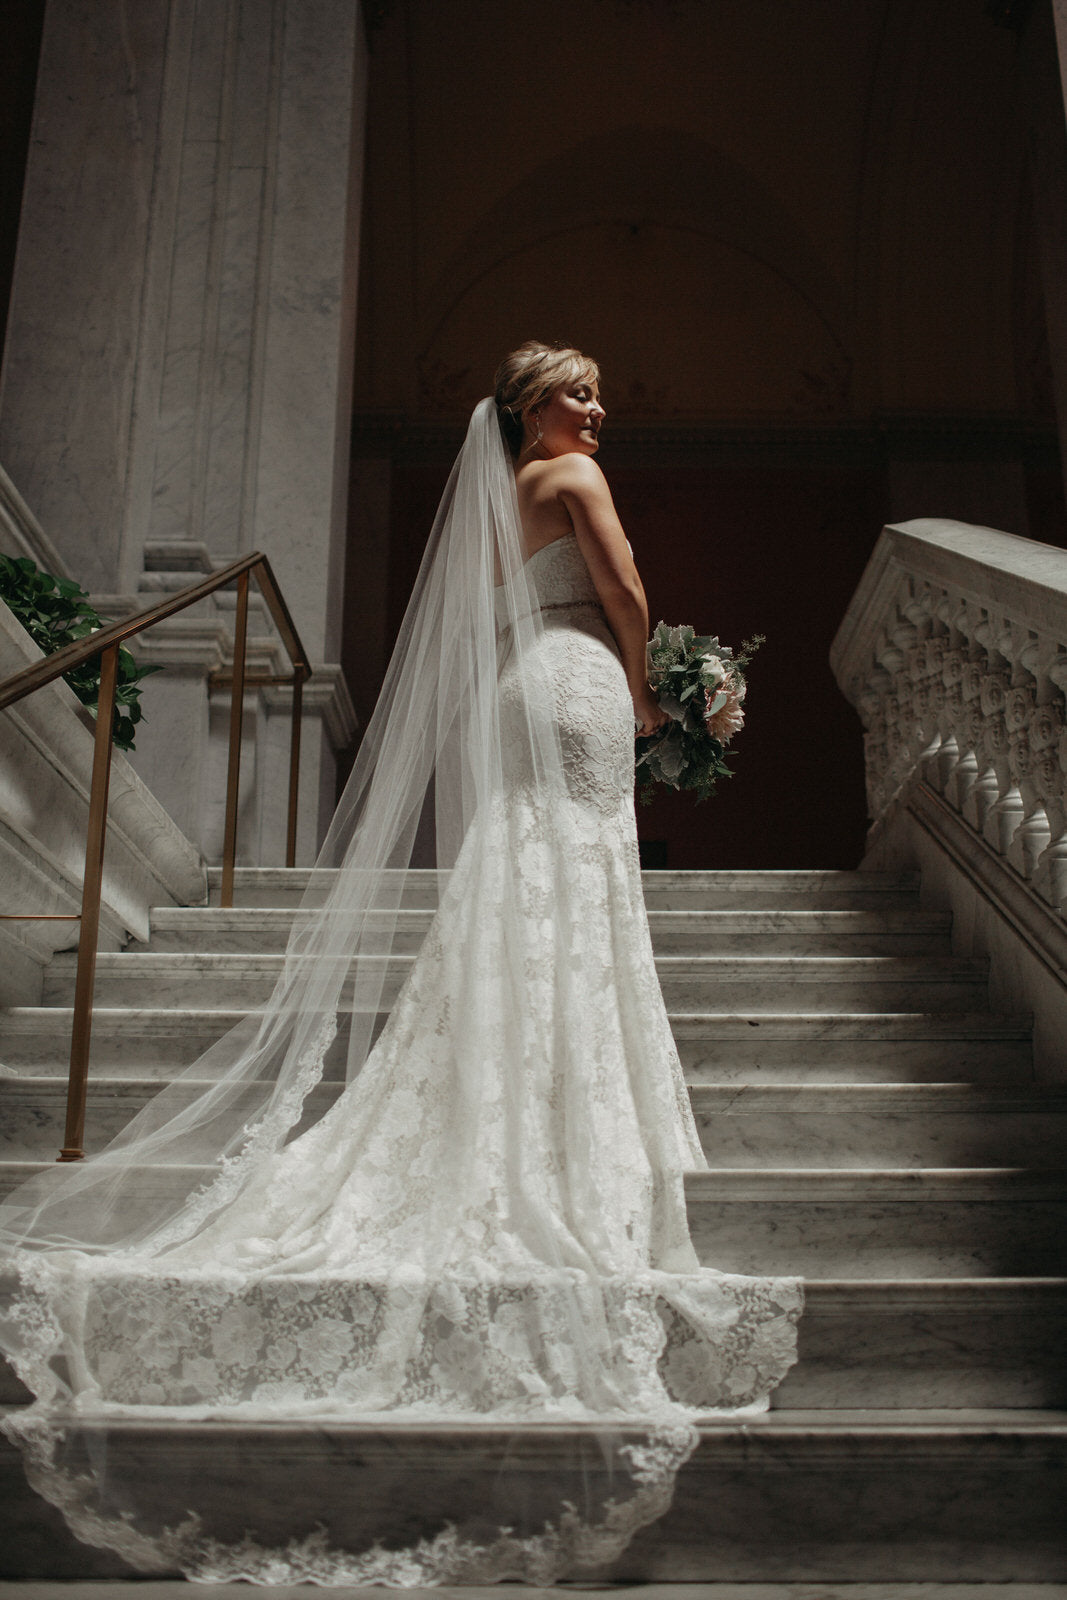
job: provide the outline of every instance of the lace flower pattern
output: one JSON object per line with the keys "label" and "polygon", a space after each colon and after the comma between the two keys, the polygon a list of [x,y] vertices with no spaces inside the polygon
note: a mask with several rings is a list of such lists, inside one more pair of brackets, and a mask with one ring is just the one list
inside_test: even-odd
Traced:
{"label": "lace flower pattern", "polygon": [[[623,670],[575,540],[564,540],[535,557],[546,623],[537,648],[519,667],[502,637],[500,695],[505,781],[471,826],[428,933],[365,1067],[312,1128],[276,1150],[256,1141],[187,1209],[182,1226],[131,1253],[38,1262],[24,1277],[25,1380],[46,1400],[57,1351],[77,1352],[76,1409],[95,1418],[215,1416],[255,1421],[309,1415],[418,1422],[594,1425],[614,1440],[612,1491],[591,1514],[560,1506],[548,1525],[520,1535],[501,1524],[494,1539],[453,1527],[399,1550],[339,1548],[314,1527],[283,1549],[215,1537],[207,1505],[168,1528],[106,1513],[88,1478],[70,1467],[62,1424],[49,1431],[36,1408],[7,1428],[21,1439],[34,1484],[61,1508],[79,1537],[117,1549],[142,1570],[173,1570],[210,1581],[419,1583],[553,1580],[614,1553],[669,1504],[673,1477],[695,1445],[697,1414],[762,1406],[794,1360],[802,1291],[796,1280],[737,1277],[701,1267],[689,1239],[683,1173],[705,1165],[658,981],[643,900],[633,812],[633,714]],[[528,716],[546,717],[562,743],[562,792],[546,795],[528,768]],[[318,1076],[333,1027],[325,1025],[308,1061],[308,1083]]]}

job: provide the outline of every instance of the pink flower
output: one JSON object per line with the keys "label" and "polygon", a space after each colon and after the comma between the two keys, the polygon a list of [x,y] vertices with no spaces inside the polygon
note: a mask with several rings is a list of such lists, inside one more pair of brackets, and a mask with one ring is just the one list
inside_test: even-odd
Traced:
{"label": "pink flower", "polygon": [[744,725],[744,714],[741,705],[745,697],[747,685],[742,681],[738,682],[731,674],[726,677],[717,693],[705,690],[705,723],[708,733],[725,746]]}

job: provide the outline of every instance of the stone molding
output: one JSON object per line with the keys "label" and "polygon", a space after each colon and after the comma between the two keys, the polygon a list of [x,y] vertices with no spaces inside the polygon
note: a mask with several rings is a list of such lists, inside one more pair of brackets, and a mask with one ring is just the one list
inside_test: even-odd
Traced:
{"label": "stone molding", "polygon": [[14,558],[22,557],[32,559],[38,567],[58,578],[70,578],[70,573],[61,557],[6,472],[0,466],[0,552]]}
{"label": "stone molding", "polygon": [[[304,713],[320,717],[332,748],[339,752],[348,748],[354,740],[359,729],[359,721],[341,665],[337,663],[321,663],[314,666],[312,676],[304,685],[302,699]],[[272,708],[288,708],[292,701],[292,688],[283,685],[270,687],[263,691],[267,705]]]}
{"label": "stone molding", "polygon": [[[220,860],[229,736],[230,685],[209,686],[210,676],[232,667],[235,592],[223,589],[130,641],[137,659],[166,669],[147,680],[133,763],[182,829],[210,861]],[[289,721],[292,693],[287,685],[250,687],[246,694],[243,739],[239,860],[266,865],[284,860],[287,816],[277,797],[288,793]],[[303,691],[298,861],[313,862],[334,804],[335,760],[353,744],[359,723],[340,664],[319,661]],[[220,563],[192,541],[156,541],[150,550],[152,564],[135,592],[93,597],[103,613],[118,617],[134,614],[196,581],[201,570],[213,571]],[[253,583],[249,596],[248,672],[252,674],[286,676],[292,668],[262,596]],[[182,561],[179,571],[167,563]]]}
{"label": "stone molding", "polygon": [[1067,638],[1067,551],[1012,534],[945,519],[918,519],[884,528],[831,647],[830,662],[839,681],[856,682],[869,668],[873,646],[900,596],[902,582],[942,586],[979,607],[995,606],[1062,638]]}
{"label": "stone molding", "polygon": [[[199,605],[166,620],[130,642],[138,660],[206,677],[229,668],[233,658],[232,614],[235,607],[235,594],[222,590]],[[314,663],[311,678],[303,687],[303,712],[321,717],[332,749],[339,752],[349,748],[358,730],[359,722],[341,665],[335,662]],[[253,589],[249,597],[248,671],[281,675],[290,671],[289,657],[273,631],[255,632],[257,624],[272,631],[270,615],[263,598]],[[156,586],[168,593],[196,580],[190,572],[152,571],[146,584],[136,596],[107,595],[93,600],[107,615],[123,616],[152,604],[152,591]],[[261,690],[265,704],[273,710],[289,706],[292,690],[282,684]],[[215,568],[209,563],[203,570],[210,572]]]}

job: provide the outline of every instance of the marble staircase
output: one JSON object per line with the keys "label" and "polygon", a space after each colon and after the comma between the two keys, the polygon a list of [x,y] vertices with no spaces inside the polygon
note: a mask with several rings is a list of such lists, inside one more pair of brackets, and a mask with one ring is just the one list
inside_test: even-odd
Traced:
{"label": "marble staircase", "polygon": [[[730,1270],[801,1272],[808,1282],[798,1361],[763,1418],[708,1423],[668,1516],[637,1539],[609,1576],[630,1581],[1055,1582],[1067,1579],[1067,1539],[1062,1511],[1067,1480],[1067,1087],[1035,1080],[1028,1019],[991,1013],[983,964],[953,955],[948,918],[921,910],[916,879],[904,874],[820,872],[658,873],[644,875],[657,960],[710,1168],[687,1182],[693,1235],[703,1259]],[[226,1424],[109,1428],[108,1447],[159,1475],[211,1471],[225,1515],[272,1516],[273,1543],[289,1536],[277,1489],[281,1474],[329,1526],[350,1524],[354,1511],[382,1530],[447,1513],[448,1495],[482,1493],[505,1451],[529,1457],[531,1475],[552,1470],[552,1429],[517,1442],[509,1430],[368,1429],[320,1419],[256,1429]],[[309,873],[252,868],[238,873],[236,909],[160,907],[147,942],[100,958],[87,1141],[102,1144],[159,1088],[269,991]],[[52,1162],[62,1125],[73,959],[60,953],[50,963],[43,1006],[0,1012],[0,1187]],[[14,1531],[0,1556],[0,1576],[11,1579],[122,1575],[119,1558],[78,1545],[25,1487],[14,1456],[0,1453],[0,1483]],[[390,983],[399,984],[433,912],[436,874],[413,875],[390,961]],[[308,1112],[316,1116],[338,1093],[343,1034]],[[11,1373],[0,1379],[0,1401],[16,1406],[23,1397]]]}

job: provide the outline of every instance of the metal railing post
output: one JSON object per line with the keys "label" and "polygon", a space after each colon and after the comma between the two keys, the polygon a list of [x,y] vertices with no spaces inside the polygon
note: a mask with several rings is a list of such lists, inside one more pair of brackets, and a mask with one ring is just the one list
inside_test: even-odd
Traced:
{"label": "metal railing post", "polygon": [[96,723],[78,950],[64,1144],[57,1159],[62,1162],[84,1159],[83,1147],[96,964],[112,747],[112,727],[117,677],[119,644],[113,645],[103,652]]}
{"label": "metal railing post", "polygon": [[238,818],[238,805],[246,657],[249,574],[246,570],[239,576],[235,625],[233,679],[232,684],[224,846],[220,901],[221,907],[232,907]]}
{"label": "metal railing post", "polygon": [[[210,675],[209,689],[232,682],[229,753],[221,905],[233,906],[244,693],[248,686],[292,685],[293,721],[291,737],[286,866],[295,864],[303,680],[311,675],[311,666],[266,555],[255,551],[150,608],[75,640],[0,682],[0,711],[97,656],[101,664],[81,917],[64,914],[0,913],[2,921],[80,921],[65,1142],[58,1160],[83,1160],[84,1127],[112,745],[112,727],[117,687],[119,650],[127,639],[195,604],[235,580],[238,584],[233,672]],[[290,659],[292,678],[246,672],[249,579],[253,571]]]}
{"label": "metal railing post", "polygon": [[286,868],[295,867],[297,835],[297,808],[298,804],[303,680],[294,674],[291,723],[290,766],[286,855]]}

